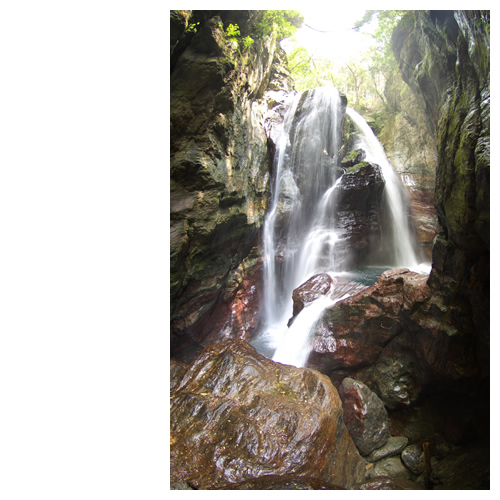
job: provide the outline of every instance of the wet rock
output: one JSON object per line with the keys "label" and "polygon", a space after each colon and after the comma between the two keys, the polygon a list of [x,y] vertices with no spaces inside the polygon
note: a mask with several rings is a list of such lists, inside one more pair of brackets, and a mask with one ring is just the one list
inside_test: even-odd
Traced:
{"label": "wet rock", "polygon": [[303,284],[294,290],[292,295],[293,303],[293,317],[300,313],[304,307],[308,305],[322,295],[328,296],[333,299],[338,299],[348,295],[353,295],[368,287],[339,277],[332,277],[326,273],[322,273],[312,277]]}
{"label": "wet rock", "polygon": [[177,360],[173,358],[170,358],[170,390],[175,386],[180,379],[183,372],[188,366],[187,364]]}
{"label": "wet rock", "polygon": [[225,338],[237,337],[246,340],[250,339],[256,329],[258,322],[261,297],[262,269],[262,260],[255,246],[247,258],[234,270],[227,282],[224,293],[219,298],[209,317],[199,328],[200,335],[203,340],[203,345],[208,345],[213,342],[217,342]]}
{"label": "wet rock", "polygon": [[399,436],[395,437],[391,436],[385,445],[375,450],[365,457],[368,462],[375,462],[381,460],[381,459],[399,455],[408,444],[408,438],[404,436]]}
{"label": "wet rock", "polygon": [[287,475],[304,476],[346,487],[362,480],[366,463],[359,454],[342,420],[342,404],[337,392],[327,377],[313,370],[297,368],[276,363],[260,355],[243,340],[232,339],[207,347],[187,369],[171,393],[171,464],[171,481],[185,481],[199,489],[219,488],[270,475]]}
{"label": "wet rock", "polygon": [[428,277],[405,269],[385,271],[375,284],[348,298],[339,302],[325,311],[316,328],[312,354],[310,360],[311,365],[325,373],[343,368],[353,368],[366,366],[376,362],[385,346],[402,331],[402,317],[416,304],[424,301],[431,295],[426,283]]}
{"label": "wet rock", "polygon": [[245,481],[228,487],[220,488],[223,489],[248,490],[345,490],[345,489],[330,483],[313,478],[292,476],[283,476],[269,475],[261,478]]}
{"label": "wet rock", "polygon": [[372,479],[381,476],[387,476],[392,478],[396,478],[406,480],[411,480],[411,474],[409,470],[405,467],[400,457],[389,457],[376,462],[375,466],[369,473],[369,477]]}
{"label": "wet rock", "polygon": [[336,227],[343,242],[343,248],[339,248],[337,259],[343,260],[343,268],[355,267],[372,264],[379,256],[382,239],[384,221],[383,204],[382,199],[385,183],[379,166],[365,161],[346,169],[336,190],[337,196],[335,201],[336,219]]}
{"label": "wet rock", "polygon": [[363,379],[379,396],[387,407],[392,410],[411,407],[417,402],[425,386],[430,380],[429,370],[416,352],[412,350],[398,337],[389,343],[387,347],[383,350],[374,366],[364,371],[362,375]]}
{"label": "wet rock", "polygon": [[421,474],[424,470],[424,456],[423,451],[421,447],[415,444],[413,444],[404,449],[401,454],[401,458],[406,467],[414,474]]}
{"label": "wet rock", "polygon": [[339,388],[339,394],[342,400],[344,412],[344,421],[357,447],[362,455],[366,455],[385,444],[389,438],[389,427],[388,414],[381,400],[365,384],[350,378],[345,378]]}
{"label": "wet rock", "polygon": [[[438,490],[481,490],[490,489],[490,450],[489,441],[485,441],[458,448],[441,460],[431,459],[432,467],[430,488]],[[421,485],[425,483],[424,473],[418,480]]]}
{"label": "wet rock", "polygon": [[423,180],[420,175],[416,181],[409,181],[415,184],[406,187],[409,199],[410,209],[410,219],[416,231],[416,239],[421,250],[422,254],[422,259],[428,262],[432,262],[432,251],[434,239],[436,235],[437,217],[433,201],[434,195],[434,176],[425,176]]}
{"label": "wet rock", "polygon": [[293,303],[293,316],[295,316],[301,312],[303,308],[315,300],[321,295],[328,295],[330,294],[333,282],[333,278],[329,275],[325,273],[321,273],[312,277],[303,284],[294,290],[292,295]]}
{"label": "wet rock", "polygon": [[355,490],[419,490],[424,489],[422,485],[417,484],[409,480],[402,479],[398,478],[382,477],[375,477],[377,478],[370,479],[358,484],[354,485],[352,489]]}

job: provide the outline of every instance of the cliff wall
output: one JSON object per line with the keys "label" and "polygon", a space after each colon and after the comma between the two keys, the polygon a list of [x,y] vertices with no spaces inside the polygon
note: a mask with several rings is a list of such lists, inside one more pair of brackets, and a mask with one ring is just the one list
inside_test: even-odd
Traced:
{"label": "cliff wall", "polygon": [[488,373],[489,347],[489,170],[490,159],[489,150],[490,133],[489,116],[490,100],[489,77],[489,11],[416,11],[404,17],[393,34],[392,44],[403,78],[412,90],[425,115],[427,128],[436,141],[438,157],[434,200],[438,218],[438,227],[432,254],[433,269],[429,281],[431,289],[440,293],[445,307],[445,323],[449,324],[448,335],[458,334],[467,336],[472,342],[472,350],[483,373]]}
{"label": "cliff wall", "polygon": [[291,84],[283,63],[285,56],[274,36],[256,40],[248,47],[229,38],[225,31],[230,23],[238,24],[242,38],[258,20],[259,11],[219,11],[220,16],[211,11],[171,11],[171,32],[170,188],[171,210],[170,218],[171,244],[171,323],[173,352],[180,345],[198,344],[214,329],[220,330],[225,327],[216,318],[230,315],[227,306],[242,287],[250,288],[245,280],[259,260],[250,254],[263,222],[268,200],[273,148],[269,130],[271,122],[280,120],[280,103]]}

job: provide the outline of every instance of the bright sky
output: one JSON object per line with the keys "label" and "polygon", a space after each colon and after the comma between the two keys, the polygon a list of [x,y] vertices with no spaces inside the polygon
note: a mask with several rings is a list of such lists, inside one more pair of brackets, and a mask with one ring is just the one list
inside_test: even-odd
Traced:
{"label": "bright sky", "polygon": [[[347,10],[332,9],[331,11],[324,10],[318,11],[318,8],[298,9],[304,16],[304,25],[293,35],[299,45],[304,46],[312,54],[323,58],[327,58],[340,65],[358,56],[367,49],[371,42],[368,36],[352,29],[353,24],[362,18],[366,8],[353,6]],[[290,47],[291,42],[283,41],[282,46],[286,51]],[[323,34],[317,30],[326,31]],[[319,11],[321,15],[317,16]]]}

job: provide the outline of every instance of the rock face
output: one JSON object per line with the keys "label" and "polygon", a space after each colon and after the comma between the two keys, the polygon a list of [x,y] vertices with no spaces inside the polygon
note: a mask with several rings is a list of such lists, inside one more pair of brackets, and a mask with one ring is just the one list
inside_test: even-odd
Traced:
{"label": "rock face", "polygon": [[489,146],[490,139],[489,110],[489,11],[417,11],[404,17],[393,33],[392,44],[403,78],[412,90],[426,118],[427,127],[438,145],[438,164],[436,174],[435,203],[438,219],[438,228],[433,250],[433,268],[429,283],[430,288],[442,294],[448,310],[448,320],[456,331],[470,339],[470,349],[474,351],[483,374],[488,374],[489,358],[489,167],[490,163]]}
{"label": "rock face", "polygon": [[335,208],[336,214],[337,227],[344,242],[344,252],[340,251],[337,258],[344,261],[343,268],[353,268],[375,262],[380,258],[380,251],[385,218],[382,199],[385,183],[379,166],[368,162],[360,161],[351,165],[355,161],[359,159],[362,152],[357,150],[352,161],[352,153],[343,163],[345,171],[338,185]]}
{"label": "rock face", "polygon": [[[232,336],[247,337],[252,326],[238,316],[243,302],[255,302],[258,298],[251,287],[259,280],[259,259],[250,254],[262,225],[269,193],[269,183],[273,149],[268,128],[271,122],[280,120],[280,106],[291,83],[283,63],[285,56],[273,37],[256,41],[248,48],[241,47],[227,39],[224,30],[230,23],[238,24],[243,36],[248,33],[253,23],[259,20],[256,11],[220,11],[219,16],[210,11],[172,11],[170,136],[171,156],[170,166],[171,232],[171,325],[173,354],[179,354],[190,346],[200,346],[208,336],[225,329]],[[227,324],[221,324],[223,316],[228,317]],[[188,25],[197,27],[185,30]]]}
{"label": "rock face", "polygon": [[198,489],[230,487],[240,483],[270,475],[294,475],[327,482],[340,487],[348,487],[364,479],[365,462],[360,456],[342,420],[342,404],[337,392],[327,377],[313,370],[296,368],[278,364],[258,354],[244,341],[232,339],[208,347],[186,370],[171,392],[171,482],[185,482]]}

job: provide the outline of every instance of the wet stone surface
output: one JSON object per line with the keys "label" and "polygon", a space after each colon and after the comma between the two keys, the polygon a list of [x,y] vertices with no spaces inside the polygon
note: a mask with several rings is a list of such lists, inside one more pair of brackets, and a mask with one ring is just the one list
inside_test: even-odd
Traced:
{"label": "wet stone surface", "polygon": [[237,483],[272,475],[297,475],[328,482],[344,488],[363,480],[366,463],[359,454],[342,420],[342,404],[337,392],[327,377],[313,370],[297,368],[276,363],[260,355],[243,340],[233,339],[215,344],[204,350],[186,370],[171,392],[171,481],[187,482],[197,489],[208,489],[230,487]]}
{"label": "wet stone surface", "polygon": [[345,378],[339,388],[339,393],[343,402],[344,414],[344,420],[349,431],[357,447],[362,455],[366,455],[378,448],[386,444],[389,438],[389,423],[387,411],[384,406],[383,402],[363,383],[350,378]]}

